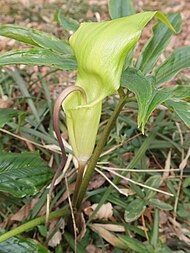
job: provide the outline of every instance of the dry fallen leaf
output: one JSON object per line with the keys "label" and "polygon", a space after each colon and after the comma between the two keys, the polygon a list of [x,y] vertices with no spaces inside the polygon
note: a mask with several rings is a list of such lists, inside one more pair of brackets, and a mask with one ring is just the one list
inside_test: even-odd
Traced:
{"label": "dry fallen leaf", "polygon": [[2,96],[0,99],[0,108],[9,108],[13,105],[13,101],[11,100],[6,96]]}
{"label": "dry fallen leaf", "polygon": [[90,244],[86,247],[86,251],[89,253],[101,253],[102,251],[102,250],[97,248],[95,245],[91,244]]}
{"label": "dry fallen leaf", "polygon": [[93,230],[94,231],[95,231],[100,234],[102,238],[111,244],[112,246],[121,248],[125,248],[126,246],[119,238],[112,233],[105,229],[105,228],[98,226],[94,224],[88,226]]}
{"label": "dry fallen leaf", "polygon": [[92,224],[95,225],[97,227],[102,227],[107,230],[109,231],[116,232],[125,232],[126,230],[124,226],[116,224],[103,224],[96,223]]}
{"label": "dry fallen leaf", "polygon": [[[108,219],[112,218],[113,214],[113,208],[111,204],[111,202],[110,204],[109,202],[105,204],[101,206],[101,207],[98,211],[93,219],[93,220],[98,219],[108,220]],[[93,205],[84,209],[84,212],[89,218],[93,212],[96,208],[98,204],[93,204]]]}
{"label": "dry fallen leaf", "polygon": [[77,229],[79,229],[79,233],[77,237],[77,241],[78,239],[80,241],[84,236],[86,232],[86,225],[83,213],[81,213],[80,218],[80,228]]}
{"label": "dry fallen leaf", "polygon": [[[57,245],[61,243],[60,242],[62,239],[62,235],[64,232],[65,224],[64,220],[61,220],[62,223],[60,227],[53,236],[48,242],[48,246],[53,247],[53,248],[57,246]],[[50,220],[49,230],[47,236],[47,238],[50,234],[51,236],[51,234],[55,228],[59,219],[55,219],[51,221]]]}
{"label": "dry fallen leaf", "polygon": [[28,217],[29,213],[34,207],[39,200],[38,198],[34,198],[36,199],[32,199],[31,202],[28,203],[21,208],[18,212],[11,216],[11,220],[14,221],[12,220],[17,221],[22,221],[26,219]]}
{"label": "dry fallen leaf", "polygon": [[102,186],[105,182],[105,178],[102,176],[98,174],[94,176],[93,176],[91,180],[90,181],[88,188],[88,190],[96,189]]}

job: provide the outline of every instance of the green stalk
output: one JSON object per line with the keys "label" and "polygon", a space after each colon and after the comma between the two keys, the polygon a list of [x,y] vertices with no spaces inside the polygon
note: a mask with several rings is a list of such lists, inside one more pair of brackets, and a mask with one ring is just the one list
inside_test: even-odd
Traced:
{"label": "green stalk", "polygon": [[[43,216],[36,218],[26,223],[19,226],[12,230],[7,232],[4,234],[0,236],[0,242],[2,242],[9,239],[10,238],[28,230],[38,225],[42,224],[46,222],[46,215],[43,215]],[[69,215],[70,214],[70,210],[68,206],[65,206],[64,208],[54,211],[49,214],[49,220],[59,217],[65,217]]]}
{"label": "green stalk", "polygon": [[76,206],[77,196],[83,179],[83,175],[85,166],[85,164],[83,164],[79,163],[78,172],[75,186],[74,195],[73,193],[72,204],[74,208]]}
{"label": "green stalk", "polygon": [[115,109],[106,126],[103,131],[99,141],[90,160],[86,171],[85,174],[81,183],[80,189],[76,198],[76,203],[74,207],[75,207],[79,210],[83,199],[85,195],[89,182],[92,176],[93,172],[98,160],[101,153],[106,143],[108,137],[111,131],[115,124],[115,122],[120,112],[127,101],[127,97],[121,96],[120,100]]}

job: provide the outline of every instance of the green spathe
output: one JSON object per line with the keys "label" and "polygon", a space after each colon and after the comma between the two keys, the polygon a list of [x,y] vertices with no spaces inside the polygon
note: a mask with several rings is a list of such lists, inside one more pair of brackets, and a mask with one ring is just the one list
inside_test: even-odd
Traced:
{"label": "green spathe", "polygon": [[130,50],[138,41],[144,26],[155,16],[163,22],[174,31],[173,28],[165,16],[159,12],[144,12],[141,13],[109,21],[97,23],[93,22],[86,23],[82,23],[77,31],[70,37],[70,45],[73,50],[78,63],[78,70],[76,83],[75,85],[82,87],[86,93],[87,98],[87,102],[84,101],[79,92],[75,92],[68,97],[63,103],[63,107],[66,113],[67,122],[70,142],[74,153],[78,160],[85,163],[90,157],[94,148],[101,112],[102,100],[106,97],[115,93],[119,89],[121,75],[125,59]]}

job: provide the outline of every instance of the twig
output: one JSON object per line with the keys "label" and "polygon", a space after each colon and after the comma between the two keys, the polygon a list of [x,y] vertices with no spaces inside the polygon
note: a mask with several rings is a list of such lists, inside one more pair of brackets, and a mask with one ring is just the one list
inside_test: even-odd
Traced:
{"label": "twig", "polygon": [[172,171],[174,170],[170,168],[171,162],[171,148],[168,153],[167,158],[165,163],[165,167],[163,175],[163,179],[164,179],[169,176],[170,171]]}
{"label": "twig", "polygon": [[104,152],[99,156],[102,157],[112,152],[118,148],[124,145],[125,144],[129,143],[130,141],[143,134],[141,133],[139,133],[137,134],[123,142],[117,145],[116,145],[108,150]]}
{"label": "twig", "polygon": [[104,173],[96,168],[94,169],[105,178],[118,192],[128,197],[128,194],[127,194],[117,187]]}
{"label": "twig", "polygon": [[[173,196],[173,194],[157,189],[146,185],[135,181],[131,179],[127,178],[124,176],[123,176],[120,174],[114,171],[112,171],[110,172],[121,178],[132,183],[140,186],[144,188],[150,189],[150,190],[158,192],[166,195]],[[107,168],[105,169],[109,171],[109,169]]]}
{"label": "twig", "polygon": [[190,156],[190,148],[189,148],[186,156],[181,162],[179,166],[180,170],[181,170],[180,175],[180,179],[178,187],[175,201],[174,206],[174,220],[176,220],[176,216],[178,204],[179,198],[180,193],[182,184],[183,176],[184,169],[187,164],[187,162]]}
{"label": "twig", "polygon": [[23,141],[27,143],[27,142],[39,147],[52,151],[56,153],[61,154],[61,152],[56,150],[54,150],[45,145],[40,144],[30,140],[24,137],[14,134],[9,131],[6,130],[2,128],[0,128],[0,131],[12,136]]}
{"label": "twig", "polygon": [[[151,169],[153,170],[149,169],[136,169],[120,168],[111,167],[101,166],[97,165],[98,168],[100,168],[113,171],[119,171],[134,172],[143,172],[141,173],[146,172],[163,172],[166,170],[164,169]],[[172,169],[169,171],[180,171],[180,169]]]}
{"label": "twig", "polygon": [[144,215],[143,213],[141,217],[142,219],[142,223],[144,230],[147,241],[149,241],[149,236],[147,232],[148,229],[147,228],[145,222]]}
{"label": "twig", "polygon": [[73,209],[71,200],[70,196],[68,183],[67,178],[65,175],[65,180],[66,188],[68,192],[68,199],[71,212],[72,222],[73,222],[74,238],[74,249],[75,253],[77,253],[77,228],[75,218]]}
{"label": "twig", "polygon": [[[60,182],[63,178],[65,174],[69,167],[70,163],[72,159],[72,155],[70,153],[68,157],[62,173],[59,177],[57,177],[55,181],[53,186],[52,186],[52,182],[47,188],[47,189],[49,188],[50,189],[58,184],[60,183]],[[46,210],[46,224],[48,221],[48,219],[50,211],[50,202],[51,198],[50,194],[50,190],[49,189],[49,193],[47,195]]]}

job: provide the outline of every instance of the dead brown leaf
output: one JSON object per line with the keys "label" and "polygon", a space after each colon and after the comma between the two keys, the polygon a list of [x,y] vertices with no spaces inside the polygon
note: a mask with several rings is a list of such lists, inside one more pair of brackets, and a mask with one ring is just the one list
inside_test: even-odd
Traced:
{"label": "dead brown leaf", "polygon": [[32,199],[31,202],[28,203],[19,210],[18,212],[11,216],[10,220],[15,221],[21,221],[25,220],[28,216],[30,212],[34,207],[39,200],[38,198],[34,198],[36,199]]}
{"label": "dead brown leaf", "polygon": [[108,230],[108,231],[117,232],[125,232],[125,227],[121,225],[115,224],[101,224],[95,223],[93,224],[97,227],[102,227]]}
{"label": "dead brown leaf", "polygon": [[80,241],[84,236],[86,232],[86,224],[83,213],[81,213],[80,218],[80,227],[79,231],[80,231],[77,237],[77,241],[78,239]]}
{"label": "dead brown leaf", "polygon": [[[98,219],[103,220],[107,220],[112,218],[113,214],[113,209],[112,204],[108,202],[108,203],[105,204],[101,206],[101,207],[98,211],[93,219],[94,220]],[[84,212],[89,218],[93,212],[96,208],[98,204],[93,204],[93,205],[85,209],[84,208]]]}
{"label": "dead brown leaf", "polygon": [[95,245],[91,244],[89,244],[86,248],[87,252],[92,253],[101,253],[102,251],[102,250],[97,248]]}
{"label": "dead brown leaf", "polygon": [[[53,247],[53,248],[57,246],[59,243],[60,245],[60,241],[62,240],[62,234],[63,232],[61,231],[64,231],[65,225],[64,219],[60,228],[60,230],[59,228],[48,242],[48,246]],[[48,236],[52,233],[56,226],[59,219],[55,219],[51,221],[50,220],[49,230],[47,236]]]}
{"label": "dead brown leaf", "polygon": [[102,238],[108,242],[113,246],[115,247],[124,248],[125,250],[126,246],[117,236],[116,236],[112,233],[105,229],[104,227],[95,225],[95,224],[89,225],[89,227],[94,231],[98,232],[101,236]]}
{"label": "dead brown leaf", "polygon": [[96,189],[102,186],[105,182],[105,178],[99,174],[98,174],[94,176],[93,176],[91,180],[90,181],[88,188],[88,190]]}
{"label": "dead brown leaf", "polygon": [[0,99],[0,108],[9,108],[13,105],[13,101],[11,100],[6,96],[2,96]]}

